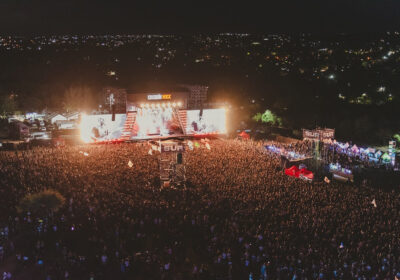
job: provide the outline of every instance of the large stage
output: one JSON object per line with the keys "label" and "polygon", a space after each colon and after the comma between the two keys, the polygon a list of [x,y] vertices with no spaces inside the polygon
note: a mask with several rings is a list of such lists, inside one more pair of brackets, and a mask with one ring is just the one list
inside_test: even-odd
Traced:
{"label": "large stage", "polygon": [[119,141],[129,141],[155,139],[164,139],[174,137],[212,136],[226,134],[226,122],[225,109],[184,110],[178,108],[158,106],[153,107],[139,108],[137,111],[129,112],[125,114],[115,114],[114,120],[112,114],[92,115],[86,115],[82,116],[80,127],[80,132],[81,138],[85,143]]}

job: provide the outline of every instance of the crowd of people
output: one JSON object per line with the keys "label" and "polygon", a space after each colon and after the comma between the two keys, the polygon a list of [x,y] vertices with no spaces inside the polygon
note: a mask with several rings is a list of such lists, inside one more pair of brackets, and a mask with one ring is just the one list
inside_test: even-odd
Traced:
{"label": "crowd of people", "polygon": [[[150,154],[147,143],[134,143],[74,146],[56,148],[42,147],[29,150],[0,152],[0,272],[7,279],[228,279],[394,279],[400,270],[400,194],[398,190],[385,191],[375,187],[364,187],[335,183],[311,183],[286,176],[281,168],[279,155],[267,151],[263,146],[250,141],[226,140],[211,140],[207,149],[204,144],[184,151],[183,160],[186,170],[186,189],[160,188],[158,152]],[[17,207],[24,196],[47,189],[56,190],[65,197],[65,203],[58,211],[45,214],[17,211]]]}

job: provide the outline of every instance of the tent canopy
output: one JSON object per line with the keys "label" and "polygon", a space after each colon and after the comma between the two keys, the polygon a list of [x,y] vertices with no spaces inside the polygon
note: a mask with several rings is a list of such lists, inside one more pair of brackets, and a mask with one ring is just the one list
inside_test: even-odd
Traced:
{"label": "tent canopy", "polygon": [[243,131],[237,135],[239,135],[239,136],[245,139],[249,139],[250,137],[250,135],[244,131]]}
{"label": "tent canopy", "polygon": [[299,174],[300,169],[296,166],[294,165],[289,168],[285,169],[285,174],[289,176],[296,177],[298,178],[300,173]]}
{"label": "tent canopy", "polygon": [[289,176],[299,178],[299,177],[308,179],[312,180],[314,178],[314,174],[309,170],[308,170],[305,168],[300,169],[296,166],[294,165],[289,168],[285,169],[285,174]]}
{"label": "tent canopy", "polygon": [[386,161],[390,161],[391,158],[390,157],[388,153],[384,153],[382,156],[382,160]]}
{"label": "tent canopy", "polygon": [[359,150],[359,148],[354,144],[352,148],[351,149],[352,151],[357,153]]}

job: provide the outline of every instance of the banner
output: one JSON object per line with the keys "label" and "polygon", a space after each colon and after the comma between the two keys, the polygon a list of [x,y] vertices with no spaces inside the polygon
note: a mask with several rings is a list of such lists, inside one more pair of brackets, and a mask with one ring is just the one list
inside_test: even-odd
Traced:
{"label": "banner", "polygon": [[182,143],[161,143],[161,152],[183,152],[185,151],[184,144]]}
{"label": "banner", "polygon": [[335,130],[334,129],[330,129],[327,128],[323,129],[317,129],[311,130],[303,129],[303,140],[308,139],[308,140],[323,141],[328,141],[334,138],[335,134]]}

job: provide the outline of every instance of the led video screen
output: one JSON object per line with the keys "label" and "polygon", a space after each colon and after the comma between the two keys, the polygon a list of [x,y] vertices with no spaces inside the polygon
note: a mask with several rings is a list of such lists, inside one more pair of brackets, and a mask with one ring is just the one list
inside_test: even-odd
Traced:
{"label": "led video screen", "polygon": [[80,128],[80,132],[81,138],[85,143],[96,142],[107,141],[120,139],[124,128],[124,124],[126,119],[126,114],[115,114],[115,121],[112,121],[112,114],[104,114],[102,115],[83,115],[81,121]]}
{"label": "led video screen", "polygon": [[225,109],[206,109],[202,110],[187,110],[186,134],[190,135],[213,134],[226,134],[226,113]]}
{"label": "led video screen", "polygon": [[174,112],[172,108],[157,108],[155,109],[149,108],[147,109],[139,109],[136,114],[136,123],[135,128],[132,134],[133,138],[145,138],[153,136],[161,136],[178,135],[182,135],[182,130],[179,122],[178,115]]}

